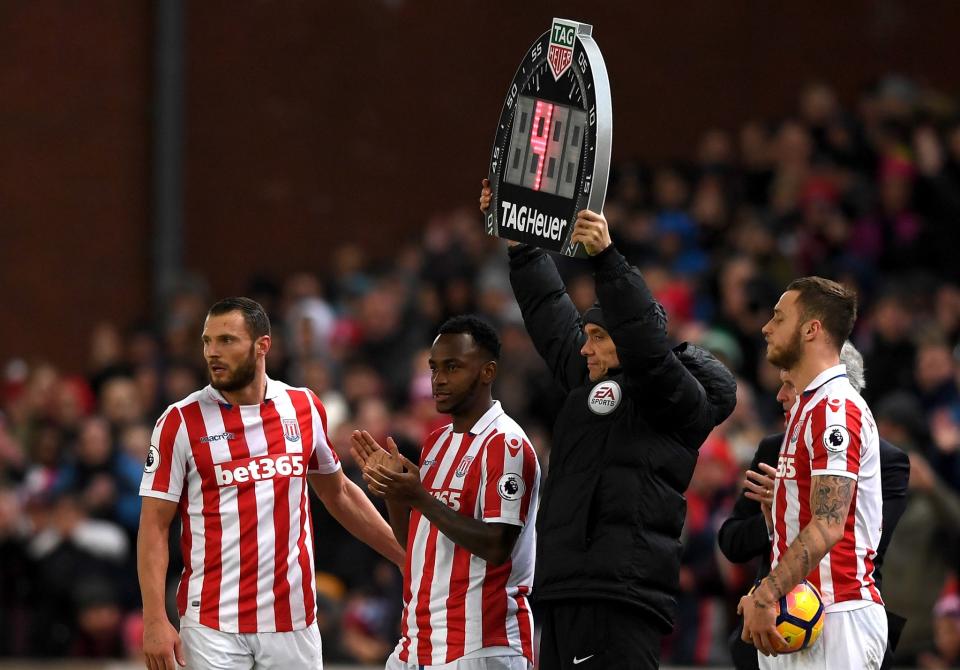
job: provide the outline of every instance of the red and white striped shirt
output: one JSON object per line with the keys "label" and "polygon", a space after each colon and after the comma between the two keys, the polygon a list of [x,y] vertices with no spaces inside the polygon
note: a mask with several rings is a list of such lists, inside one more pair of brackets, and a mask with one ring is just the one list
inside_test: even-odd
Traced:
{"label": "red and white striped shirt", "polygon": [[209,386],[170,406],[156,424],[139,494],[177,502],[182,522],[181,546],[184,564],[176,601],[183,625],[201,625],[231,633],[286,632],[305,628],[315,621],[313,542],[306,475],[334,473],[341,465],[326,436],[326,415],[320,400],[310,391],[268,379],[264,403],[248,406],[230,405],[219,392]]}
{"label": "red and white striped shirt", "polygon": [[884,604],[874,582],[873,569],[882,526],[882,499],[878,432],[870,408],[847,381],[845,365],[828,368],[817,376],[800,396],[788,415],[787,428],[780,452],[773,501],[774,536],[772,550],[772,567],[776,565],[789,546],[811,520],[810,491],[812,477],[826,475],[848,477],[856,482],[845,525],[844,535],[807,577],[821,592],[827,611],[856,609],[872,602]]}
{"label": "red and white striped shirt", "polygon": [[523,527],[508,561],[495,567],[450,540],[415,509],[411,511],[404,576],[404,609],[401,624],[402,637],[395,652],[402,662],[437,666],[468,656],[517,654],[533,661],[533,621],[529,601],[533,579],[535,547],[535,524],[540,474],[536,454],[521,428],[495,403],[467,433],[455,433],[451,424],[439,429],[426,438],[421,454],[421,479],[426,489],[456,512],[489,523],[504,523]]}

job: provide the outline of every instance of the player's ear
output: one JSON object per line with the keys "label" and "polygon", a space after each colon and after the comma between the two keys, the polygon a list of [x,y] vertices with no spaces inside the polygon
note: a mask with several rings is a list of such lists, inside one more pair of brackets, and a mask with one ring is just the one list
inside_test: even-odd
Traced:
{"label": "player's ear", "polygon": [[497,362],[494,360],[485,362],[480,370],[481,380],[486,384],[492,384],[496,377],[497,373]]}
{"label": "player's ear", "polygon": [[265,356],[269,351],[271,347],[272,341],[270,335],[263,335],[257,339],[255,344],[256,350],[257,355]]}

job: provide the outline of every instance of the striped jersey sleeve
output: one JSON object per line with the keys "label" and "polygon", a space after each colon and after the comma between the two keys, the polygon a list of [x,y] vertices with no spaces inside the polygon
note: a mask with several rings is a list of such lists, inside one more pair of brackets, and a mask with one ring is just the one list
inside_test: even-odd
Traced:
{"label": "striped jersey sleeve", "polygon": [[537,475],[537,459],[532,447],[522,435],[508,432],[498,434],[487,444],[483,458],[480,487],[481,494],[480,498],[482,518],[485,522],[504,523],[521,526],[525,524],[529,512],[531,497]]}
{"label": "striped jersey sleeve", "polygon": [[317,420],[312,454],[309,460],[308,474],[331,474],[341,468],[339,458],[329,437],[326,411],[322,403],[313,391],[309,391],[310,399]]}
{"label": "striped jersey sleeve", "polygon": [[811,412],[805,437],[806,444],[810,460],[811,476],[837,475],[857,479],[860,471],[863,439],[862,434],[862,412],[855,402],[849,398],[828,395],[821,400]]}
{"label": "striped jersey sleeve", "polygon": [[182,495],[186,472],[186,456],[189,449],[181,413],[178,407],[172,405],[158,421],[153,432],[141,482],[140,495],[179,502]]}

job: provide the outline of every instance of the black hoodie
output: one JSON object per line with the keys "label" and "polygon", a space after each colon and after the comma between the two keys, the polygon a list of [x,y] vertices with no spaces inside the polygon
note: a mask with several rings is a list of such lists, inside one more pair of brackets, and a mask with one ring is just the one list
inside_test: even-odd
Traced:
{"label": "black hoodie", "polygon": [[585,340],[581,318],[566,292],[553,260],[538,248],[521,245],[510,249],[511,282],[529,334],[567,398],[554,426],[549,472],[543,489],[537,523],[537,553],[533,595],[537,602],[584,599],[621,601],[637,607],[665,633],[673,627],[680,560],[680,535],[686,512],[685,492],[695,467],[699,447],[712,429],[730,414],[735,404],[735,382],[730,372],[704,350],[685,344],[673,351],[666,335],[666,316],[639,273],[612,246],[591,259],[604,320],[622,365],[597,382],[590,382],[585,360],[579,352]]}

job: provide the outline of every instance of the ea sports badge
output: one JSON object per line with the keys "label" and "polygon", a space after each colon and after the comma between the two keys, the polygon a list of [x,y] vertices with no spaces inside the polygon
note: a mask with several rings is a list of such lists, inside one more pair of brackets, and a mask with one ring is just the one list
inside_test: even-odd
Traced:
{"label": "ea sports badge", "polygon": [[599,415],[607,415],[614,411],[620,404],[622,397],[622,392],[621,388],[617,382],[612,380],[607,380],[600,383],[593,387],[588,396],[588,406],[591,411]]}

